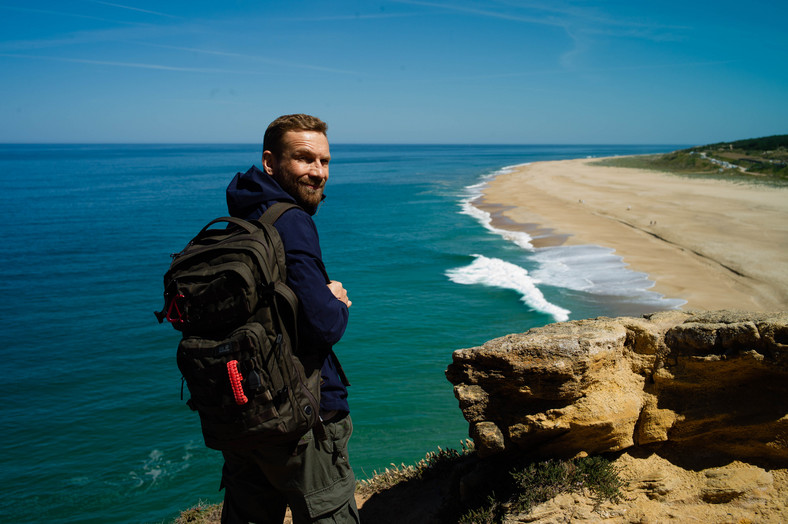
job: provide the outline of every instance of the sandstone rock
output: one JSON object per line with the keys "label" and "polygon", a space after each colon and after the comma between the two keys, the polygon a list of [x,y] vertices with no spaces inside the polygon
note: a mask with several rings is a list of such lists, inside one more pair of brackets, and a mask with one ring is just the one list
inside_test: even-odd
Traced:
{"label": "sandstone rock", "polygon": [[600,502],[583,493],[562,494],[536,507],[530,513],[507,515],[503,522],[546,524],[572,522],[604,522],[608,524],[657,524],[666,522],[763,523],[782,523],[788,521],[788,473],[784,470],[769,471],[742,462],[733,462],[724,466],[696,471],[683,469],[656,454],[639,457],[624,453],[612,463],[621,471],[621,476],[626,482],[622,499],[617,502]]}
{"label": "sandstone rock", "polygon": [[470,432],[481,457],[512,450],[551,456],[573,456],[580,452],[601,453],[658,445],[684,455],[686,460],[725,456],[784,467],[788,462],[788,313],[706,312],[671,311],[638,318],[602,318],[553,324],[489,341],[480,347],[458,350],[446,372],[471,428]]}
{"label": "sandstone rock", "polygon": [[740,468],[732,469],[715,468],[705,471],[706,482],[701,491],[701,499],[706,502],[713,503],[727,503],[735,499],[747,497],[752,498],[766,498],[763,494],[773,488],[774,482],[772,474],[761,469],[744,466]]}

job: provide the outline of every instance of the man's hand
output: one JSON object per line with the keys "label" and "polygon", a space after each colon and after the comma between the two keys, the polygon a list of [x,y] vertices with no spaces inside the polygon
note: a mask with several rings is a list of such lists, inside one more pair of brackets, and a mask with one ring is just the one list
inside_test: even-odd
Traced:
{"label": "man's hand", "polygon": [[346,291],[341,282],[337,281],[331,281],[327,285],[330,290],[336,298],[346,304],[349,309],[352,303],[349,299]]}

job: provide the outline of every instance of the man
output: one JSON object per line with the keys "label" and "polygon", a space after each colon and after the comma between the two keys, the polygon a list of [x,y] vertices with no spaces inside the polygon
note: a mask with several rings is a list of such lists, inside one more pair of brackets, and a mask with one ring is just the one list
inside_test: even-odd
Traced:
{"label": "man", "polygon": [[306,358],[317,358],[321,369],[321,418],[326,437],[322,438],[312,431],[299,441],[287,446],[269,446],[245,452],[224,452],[225,461],[222,478],[225,494],[222,523],[282,522],[288,504],[295,523],[314,522],[359,522],[354,496],[355,479],[348,460],[347,445],[352,429],[347,398],[347,381],[331,348],[339,341],[346,328],[351,303],[342,284],[329,279],[324,266],[316,227],[312,219],[324,197],[323,191],[329,176],[330,151],[326,134],[327,124],[307,114],[284,115],[270,124],[265,133],[263,145],[262,170],[253,165],[246,173],[236,175],[227,188],[227,199],[230,215],[246,219],[255,219],[276,202],[297,203],[301,208],[288,209],[276,223],[286,251],[287,283],[299,299],[299,354]]}

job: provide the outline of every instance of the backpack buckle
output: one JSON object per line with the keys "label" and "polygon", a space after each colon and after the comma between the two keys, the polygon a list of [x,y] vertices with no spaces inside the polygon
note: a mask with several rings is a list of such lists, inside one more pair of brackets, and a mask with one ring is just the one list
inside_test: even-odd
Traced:
{"label": "backpack buckle", "polygon": [[[178,304],[178,299],[184,299],[185,297],[182,293],[174,296],[169,305],[165,319],[174,325],[176,323],[181,324],[185,322],[184,316],[182,311]],[[178,316],[174,316],[173,313],[176,315]]]}

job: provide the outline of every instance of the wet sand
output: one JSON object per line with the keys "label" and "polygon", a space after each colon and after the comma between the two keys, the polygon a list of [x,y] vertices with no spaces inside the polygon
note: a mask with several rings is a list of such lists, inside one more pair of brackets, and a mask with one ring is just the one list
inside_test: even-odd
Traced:
{"label": "wet sand", "polygon": [[534,163],[517,167],[511,172],[500,175],[488,184],[476,205],[493,215],[493,225],[498,228],[527,231],[535,248],[566,244],[592,244],[615,249],[632,270],[647,273],[656,285],[651,289],[669,298],[687,300],[683,309],[742,309],[760,311],[788,310],[788,189],[675,176],[654,171],[594,165],[598,158]]}

